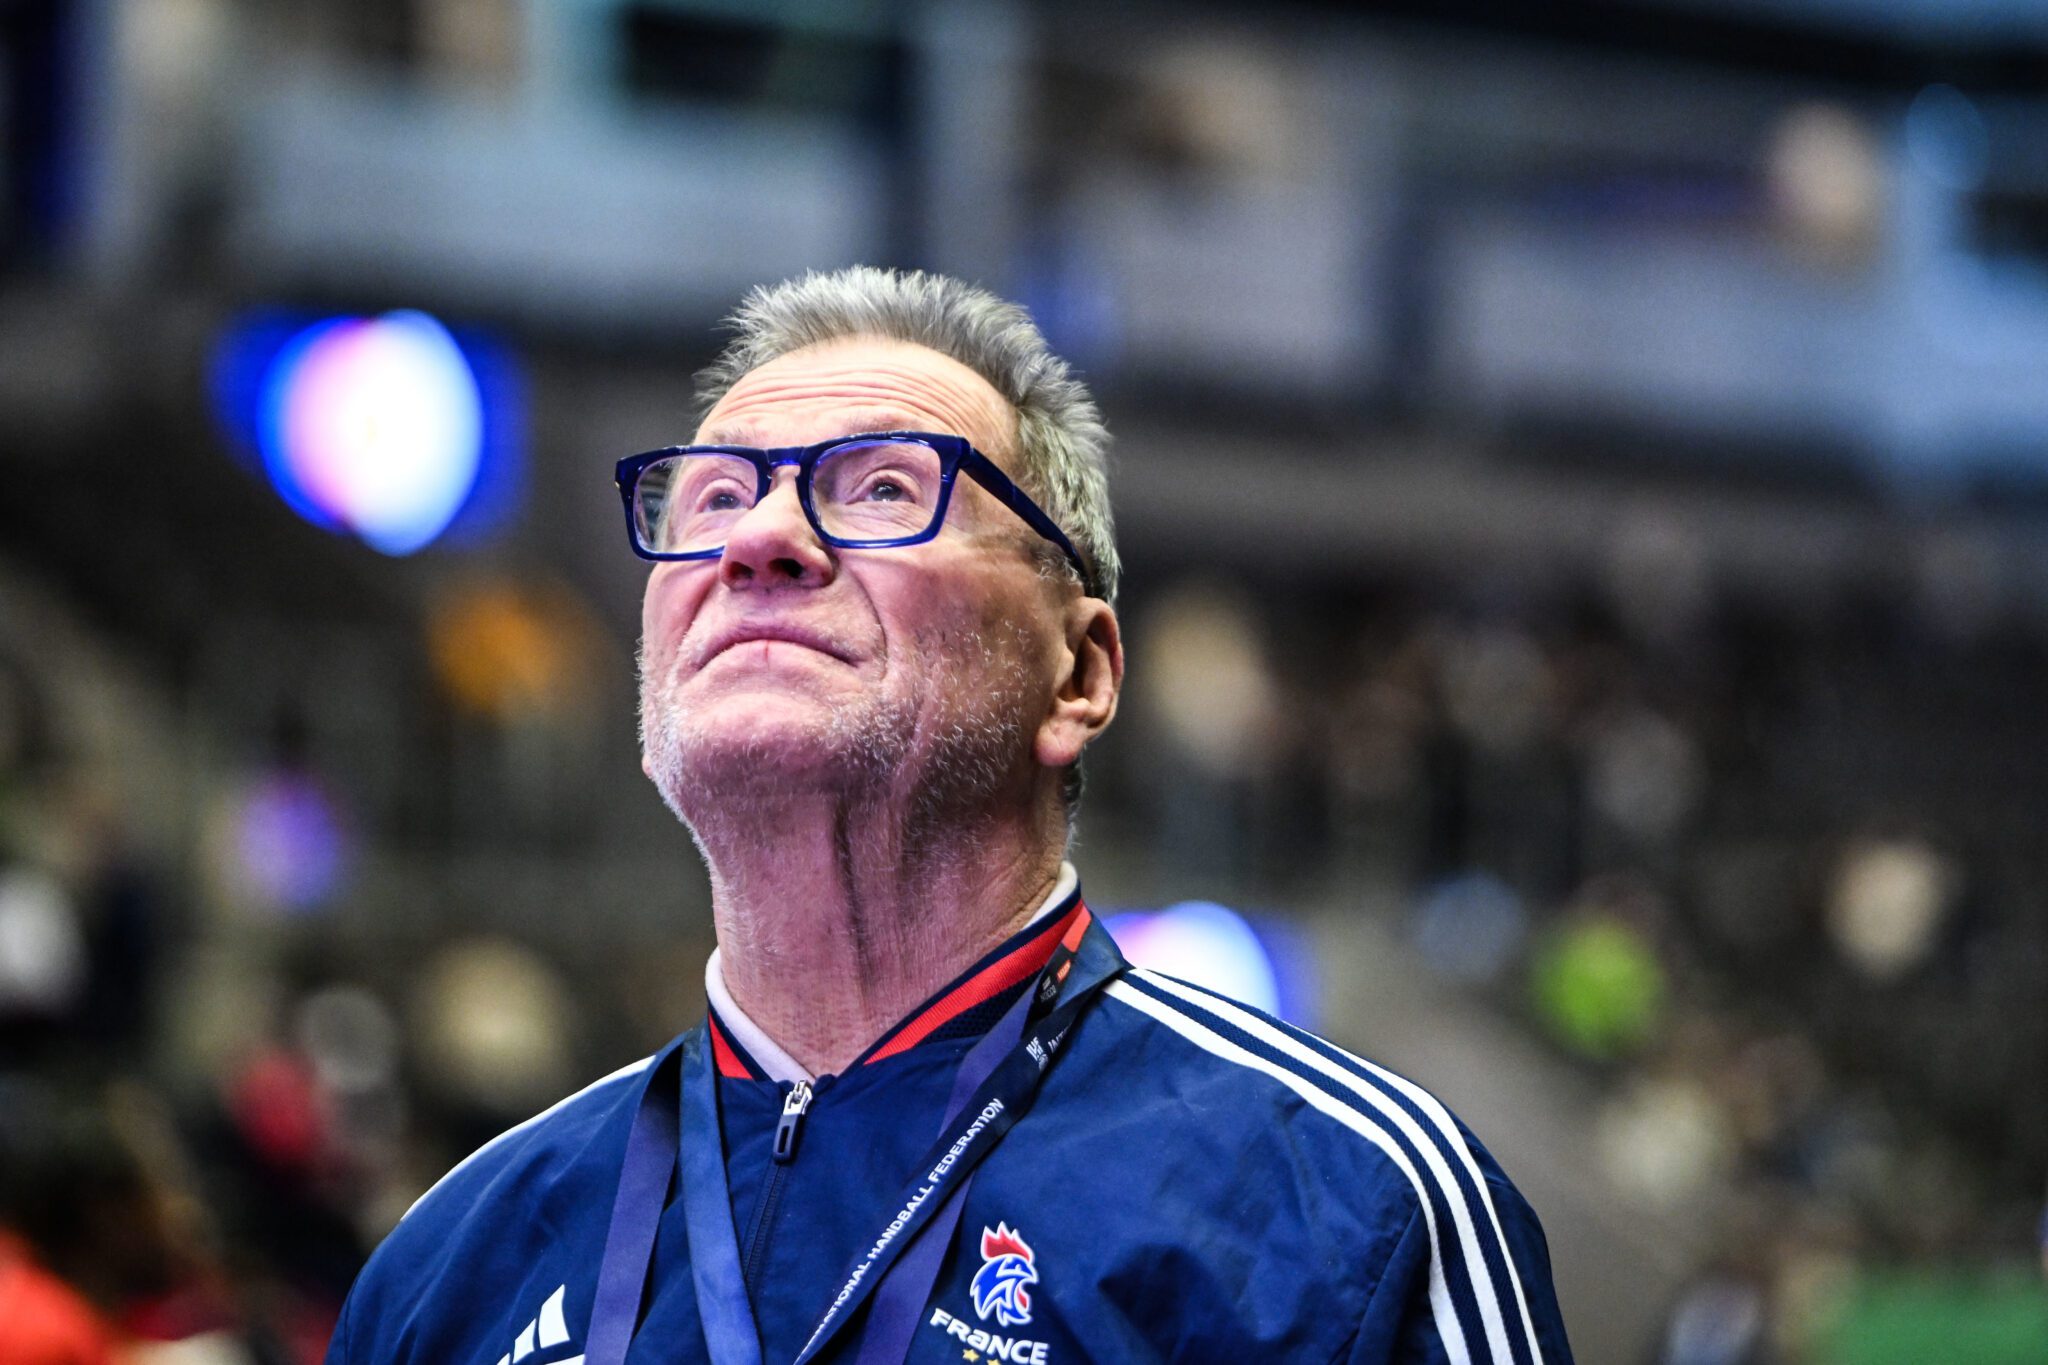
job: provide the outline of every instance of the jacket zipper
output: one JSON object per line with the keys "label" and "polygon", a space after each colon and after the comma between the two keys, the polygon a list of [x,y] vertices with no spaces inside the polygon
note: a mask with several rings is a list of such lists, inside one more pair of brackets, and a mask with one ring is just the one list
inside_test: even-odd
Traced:
{"label": "jacket zipper", "polygon": [[809,1081],[799,1080],[794,1082],[785,1100],[777,1128],[772,1158],[777,1165],[787,1165],[794,1161],[802,1122],[813,1096],[813,1088]]}
{"label": "jacket zipper", "polygon": [[803,1123],[814,1094],[812,1083],[798,1079],[787,1093],[775,1132],[771,1164],[750,1229],[743,1264],[743,1282],[750,1296],[757,1287],[759,1271],[765,1263],[767,1235],[781,1200],[785,1178],[796,1157]]}

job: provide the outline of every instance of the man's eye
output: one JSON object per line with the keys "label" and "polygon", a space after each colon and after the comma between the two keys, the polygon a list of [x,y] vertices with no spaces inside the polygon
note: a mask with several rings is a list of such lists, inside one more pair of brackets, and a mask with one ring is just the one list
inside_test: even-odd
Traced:
{"label": "man's eye", "polygon": [[744,504],[736,491],[727,485],[711,487],[701,491],[694,500],[694,510],[700,513],[721,512],[741,509]]}
{"label": "man's eye", "polygon": [[893,479],[884,478],[872,481],[865,495],[867,500],[889,502],[910,500],[911,495],[902,484]]}

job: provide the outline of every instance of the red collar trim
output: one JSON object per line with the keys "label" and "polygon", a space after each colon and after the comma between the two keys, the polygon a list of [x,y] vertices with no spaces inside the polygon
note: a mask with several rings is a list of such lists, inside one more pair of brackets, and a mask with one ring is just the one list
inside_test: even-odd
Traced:
{"label": "red collar trim", "polygon": [[[1027,939],[980,966],[907,1019],[852,1065],[857,1066],[875,1063],[910,1050],[957,1017],[1039,974],[1060,945],[1076,951],[1093,915],[1077,896],[1073,905]],[[717,1073],[724,1078],[765,1080],[766,1075],[738,1045],[713,1009],[707,1011],[709,1040]]]}
{"label": "red collar trim", "polygon": [[738,1079],[760,1079],[762,1074],[752,1068],[729,1038],[714,1009],[708,1015],[709,1033],[716,1068],[719,1076]]}
{"label": "red collar trim", "polygon": [[1062,942],[1071,948],[1077,946],[1092,916],[1084,903],[1077,901],[1072,909],[1023,944],[966,978],[900,1027],[896,1033],[862,1059],[862,1064],[871,1064],[909,1050],[956,1017],[1038,974]]}

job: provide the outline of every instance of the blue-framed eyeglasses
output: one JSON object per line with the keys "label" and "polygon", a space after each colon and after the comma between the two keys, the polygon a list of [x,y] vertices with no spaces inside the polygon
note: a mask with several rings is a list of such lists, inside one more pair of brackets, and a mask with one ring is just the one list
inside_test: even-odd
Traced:
{"label": "blue-framed eyeglasses", "polygon": [[732,525],[768,495],[776,467],[795,466],[797,499],[822,542],[846,549],[892,548],[929,542],[943,525],[957,475],[964,471],[1063,553],[1092,593],[1093,578],[1067,535],[999,467],[960,436],[909,431],[849,435],[812,445],[766,449],[724,445],[673,446],[620,459],[616,473],[634,553],[653,561],[709,560],[723,553]]}

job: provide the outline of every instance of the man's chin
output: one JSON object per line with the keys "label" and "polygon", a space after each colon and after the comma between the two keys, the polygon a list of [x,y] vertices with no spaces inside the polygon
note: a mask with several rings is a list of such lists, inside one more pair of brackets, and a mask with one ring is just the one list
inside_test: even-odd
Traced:
{"label": "man's chin", "polygon": [[859,695],[820,694],[801,688],[764,687],[756,689],[726,691],[681,709],[678,730],[695,746],[711,752],[739,750],[752,753],[763,763],[793,762],[803,766],[844,750],[856,750],[873,743],[875,699]]}
{"label": "man's chin", "polygon": [[894,726],[863,726],[854,712],[797,696],[734,698],[671,718],[669,724],[649,727],[645,739],[647,767],[667,802],[684,818],[696,823],[696,812],[847,791],[893,769],[899,756],[886,753]]}

